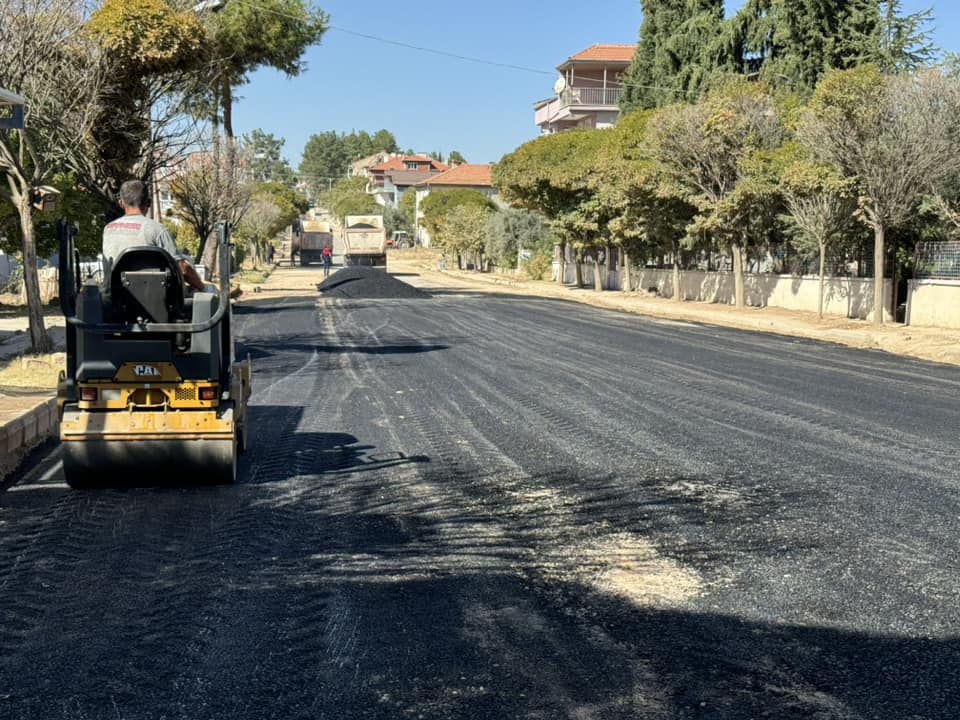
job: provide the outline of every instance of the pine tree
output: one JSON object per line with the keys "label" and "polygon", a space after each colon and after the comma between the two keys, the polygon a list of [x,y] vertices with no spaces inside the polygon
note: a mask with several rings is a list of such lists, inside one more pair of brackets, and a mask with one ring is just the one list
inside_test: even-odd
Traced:
{"label": "pine tree", "polygon": [[638,49],[624,77],[621,108],[625,113],[640,108],[653,108],[684,100],[694,100],[715,68],[711,59],[722,24],[723,16],[723,0],[641,0],[643,19],[640,30]]}
{"label": "pine tree", "polygon": [[724,43],[731,53],[729,69],[742,74],[758,73],[774,84],[786,83],[799,92],[811,92],[824,74],[833,69],[848,69],[871,61],[887,73],[908,71],[930,62],[936,51],[929,39],[928,25],[932,18],[931,10],[906,15],[902,13],[900,0],[750,0],[726,25]]}
{"label": "pine tree", "polygon": [[885,72],[891,74],[897,74],[914,70],[920,67],[932,64],[938,50],[931,40],[929,28],[933,18],[931,9],[903,15],[901,0],[882,0],[879,4],[879,22],[874,34],[875,44],[872,57],[868,58]]}

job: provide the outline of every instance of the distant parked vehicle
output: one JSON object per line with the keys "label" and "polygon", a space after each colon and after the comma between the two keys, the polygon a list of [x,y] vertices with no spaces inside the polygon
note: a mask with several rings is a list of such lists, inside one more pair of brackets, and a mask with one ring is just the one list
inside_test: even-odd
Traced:
{"label": "distant parked vehicle", "polygon": [[387,243],[388,247],[403,248],[409,248],[413,246],[413,242],[409,235],[406,231],[394,231],[389,239]]}

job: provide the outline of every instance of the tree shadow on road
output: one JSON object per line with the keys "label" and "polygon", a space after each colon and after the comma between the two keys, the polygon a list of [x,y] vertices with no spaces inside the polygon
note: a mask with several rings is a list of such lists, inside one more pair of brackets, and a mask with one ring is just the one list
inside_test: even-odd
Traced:
{"label": "tree shadow on road", "polygon": [[[797,718],[953,719],[960,700],[960,640],[899,636],[795,622],[767,622],[702,607],[635,602],[588,584],[545,574],[535,548],[522,545],[482,508],[437,501],[415,479],[342,472],[356,440],[348,434],[314,433],[321,454],[308,464],[314,475],[305,483],[193,489],[82,493],[38,486],[0,495],[1,525],[0,675],[6,679],[0,706],[8,717],[146,716],[166,708],[189,707],[191,718],[545,718],[682,719]],[[371,448],[355,447],[355,469],[368,468]]]}

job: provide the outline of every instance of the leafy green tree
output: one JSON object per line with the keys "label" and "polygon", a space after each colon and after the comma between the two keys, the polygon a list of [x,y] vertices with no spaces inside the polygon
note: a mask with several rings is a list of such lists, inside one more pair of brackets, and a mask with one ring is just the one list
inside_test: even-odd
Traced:
{"label": "leafy green tree", "polygon": [[198,256],[200,245],[200,241],[192,225],[184,222],[178,222],[171,218],[165,218],[163,223],[171,233],[178,249],[192,257]]}
{"label": "leafy green tree", "polygon": [[857,209],[855,181],[842,176],[838,168],[830,164],[809,159],[802,150],[789,148],[784,151],[794,155],[795,159],[786,166],[781,178],[781,185],[790,221],[796,230],[798,247],[802,250],[813,249],[818,253],[819,264],[818,317],[822,320],[827,248],[849,231]]}
{"label": "leafy green tree", "polygon": [[878,4],[879,18],[873,38],[872,52],[866,53],[865,61],[874,63],[884,72],[890,74],[909,72],[932,64],[939,50],[931,40],[931,25],[933,21],[933,10],[928,9],[913,13],[903,13],[901,0],[881,0]]}
{"label": "leafy green tree", "polygon": [[624,78],[620,107],[625,113],[642,108],[653,108],[697,97],[718,65],[717,48],[723,21],[723,0],[641,0],[643,15],[637,50]]}
{"label": "leafy green tree", "polygon": [[611,216],[608,224],[613,242],[622,251],[623,287],[626,292],[632,289],[632,258],[641,254],[667,252],[673,258],[673,299],[680,302],[680,264],[686,228],[691,222],[697,210],[685,200],[683,188],[671,181],[668,175],[652,156],[647,137],[647,127],[655,111],[638,111],[622,118],[615,129],[607,134],[598,171],[594,178],[597,193]]}
{"label": "leafy green tree", "polygon": [[542,253],[549,256],[552,251],[555,240],[545,218],[538,213],[526,209],[505,208],[489,215],[486,228],[485,241],[485,253],[497,266],[513,268],[517,266],[519,252],[522,250],[529,254]]}
{"label": "leafy green tree", "polygon": [[807,94],[811,93],[823,75],[833,69],[849,69],[865,63],[874,63],[887,73],[908,71],[931,64],[937,50],[930,41],[929,27],[933,11],[927,10],[910,14],[903,14],[900,0],[846,0],[842,2],[783,2],[779,0],[747,0],[743,7],[725,25],[724,44],[730,55],[730,69],[738,73],[757,72],[773,86],[785,81],[794,89]]}
{"label": "leafy green tree", "polygon": [[247,83],[251,72],[262,67],[274,68],[292,77],[299,75],[306,67],[302,57],[307,48],[320,42],[329,25],[329,18],[323,11],[314,9],[304,0],[258,0],[258,2],[227,2],[221,11],[205,15],[212,52],[211,78],[222,117],[223,128],[228,140],[233,139],[232,110],[234,88]]}
{"label": "leafy green tree", "polygon": [[330,190],[322,194],[319,199],[322,207],[330,212],[342,223],[346,215],[380,214],[382,209],[373,196],[366,192],[366,178],[360,177],[340,178]]}
{"label": "leafy green tree", "polygon": [[340,136],[334,131],[326,131],[318,134],[311,135],[305,146],[299,169],[300,176],[311,186],[315,194],[319,193],[329,188],[331,183],[344,175],[349,161],[346,148]]}
{"label": "leafy green tree", "polygon": [[[94,257],[101,252],[104,221],[103,208],[99,198],[79,186],[75,174],[67,172],[54,175],[48,183],[59,192],[54,209],[41,212],[34,210],[35,241],[38,257],[48,257],[58,251],[55,222],[58,217],[68,218],[78,224],[77,248],[83,257]],[[0,248],[9,255],[22,253],[22,233],[16,208],[7,201],[0,200],[0,237],[6,238]]]}
{"label": "leafy green tree", "polygon": [[255,129],[250,134],[243,137],[243,144],[246,169],[255,182],[275,182],[292,187],[295,182],[294,174],[289,164],[281,155],[285,140],[259,129]]}
{"label": "leafy green tree", "polygon": [[124,179],[135,176],[146,179],[166,163],[170,153],[197,138],[181,120],[184,107],[194,95],[202,95],[203,84],[196,75],[208,65],[208,46],[202,24],[195,13],[179,10],[166,0],[106,0],[91,16],[85,28],[86,34],[102,47],[105,67],[105,81],[101,89],[97,112],[84,144],[85,154],[81,161],[71,164],[80,179],[90,190],[99,194],[108,212],[113,212],[115,194]]}
{"label": "leafy green tree", "polygon": [[235,229],[236,238],[247,245],[247,258],[251,260],[254,269],[259,268],[266,247],[279,230],[285,226],[282,220],[283,210],[267,195],[255,195],[252,199],[249,206]]}
{"label": "leafy green tree", "polygon": [[349,215],[361,215],[382,214],[383,206],[379,205],[373,196],[365,193],[346,196],[339,201],[333,208],[335,216],[342,220]]}
{"label": "leafy green tree", "polygon": [[374,154],[372,137],[365,131],[353,132],[342,137],[347,162]]}
{"label": "leafy green tree", "polygon": [[393,133],[381,128],[372,136],[365,131],[337,134],[334,130],[312,135],[307,141],[300,166],[300,174],[311,186],[316,194],[328,189],[333,181],[346,175],[350,163],[379,152],[396,152],[397,145]]}
{"label": "leafy green tree", "polygon": [[408,215],[399,207],[386,206],[381,208],[384,219],[384,224],[388,238],[396,231],[406,231],[411,238],[413,234],[413,227],[408,218]]}
{"label": "leafy green tree", "polygon": [[402,214],[402,218],[401,229],[408,229],[412,235],[415,225],[416,199],[416,191],[412,188],[403,193],[397,208]]}
{"label": "leafy green tree", "polygon": [[940,188],[956,173],[960,159],[956,146],[956,119],[960,114],[960,83],[938,70],[893,77],[884,76],[874,65],[831,73],[819,85],[799,129],[799,135],[814,156],[836,165],[845,177],[858,181],[861,215],[874,234],[874,325],[883,323],[883,286],[887,233],[911,220],[926,190]]}
{"label": "leafy green tree", "polygon": [[730,69],[738,73],[758,73],[770,84],[776,86],[785,81],[792,89],[809,94],[826,71],[851,67],[863,62],[873,44],[878,22],[877,0],[845,0],[841,2],[825,2],[818,0],[811,2],[785,3],[778,0],[750,0],[726,23],[724,43],[730,51]]}
{"label": "leafy green tree", "polygon": [[420,204],[420,208],[423,215],[423,223],[432,236],[440,237],[443,233],[443,228],[447,215],[453,208],[463,205],[469,205],[495,211],[496,206],[490,198],[479,190],[465,189],[456,189],[432,191]]}
{"label": "leafy green tree", "polygon": [[275,234],[292,223],[303,213],[307,212],[308,204],[305,198],[294,190],[284,184],[276,182],[255,183],[251,191],[253,198],[260,198],[267,199],[271,202],[281,211],[278,220],[279,226],[270,234]]}
{"label": "leafy green tree", "polygon": [[563,283],[566,246],[570,242],[576,251],[577,284],[582,284],[582,258],[584,253],[593,250],[600,231],[593,179],[596,170],[599,152],[605,140],[604,130],[572,130],[565,132],[542,136],[526,143],[502,158],[493,170],[493,179],[503,198],[509,204],[541,213],[548,219],[561,245],[561,266],[557,281]]}
{"label": "leafy green tree", "polygon": [[662,110],[649,122],[648,131],[652,155],[671,179],[686,191],[686,199],[700,211],[687,231],[693,233],[706,232],[731,251],[735,283],[735,301],[738,308],[745,305],[744,276],[745,251],[750,241],[750,224],[758,216],[771,215],[771,197],[777,193],[776,182],[765,177],[768,153],[779,147],[785,136],[779,109],[763,83],[735,82],[709,94],[702,103],[691,106],[677,105]]}
{"label": "leafy green tree", "polygon": [[475,268],[484,269],[484,246],[486,235],[485,231],[489,215],[495,211],[478,204],[468,203],[451,206],[445,214],[441,232],[437,236],[438,243],[444,250],[455,253],[458,259],[458,267],[463,267],[462,258],[466,256],[473,259]]}
{"label": "leafy green tree", "polygon": [[450,165],[459,165],[466,164],[467,161],[459,151],[454,150],[448,155],[447,162]]}
{"label": "leafy green tree", "polygon": [[380,152],[389,153],[394,153],[399,152],[399,147],[392,132],[385,129],[380,129],[373,134],[372,139],[372,153]]}

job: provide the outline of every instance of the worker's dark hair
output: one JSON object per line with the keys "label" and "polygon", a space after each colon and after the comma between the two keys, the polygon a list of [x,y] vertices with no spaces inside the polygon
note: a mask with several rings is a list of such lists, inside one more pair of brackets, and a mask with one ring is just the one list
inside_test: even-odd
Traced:
{"label": "worker's dark hair", "polygon": [[123,183],[120,188],[119,195],[120,199],[127,208],[140,208],[150,204],[150,195],[149,188],[142,180],[132,179]]}

